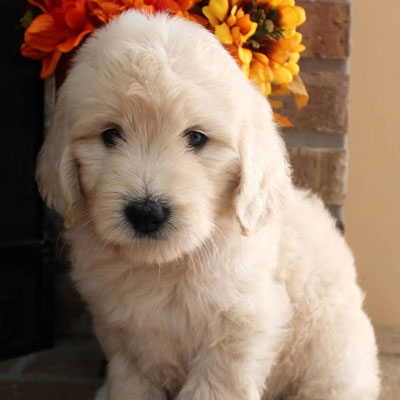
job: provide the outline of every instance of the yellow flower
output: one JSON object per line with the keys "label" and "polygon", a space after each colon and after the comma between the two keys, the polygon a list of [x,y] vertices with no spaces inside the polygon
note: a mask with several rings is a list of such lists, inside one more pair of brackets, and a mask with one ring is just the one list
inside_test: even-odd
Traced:
{"label": "yellow flower", "polygon": [[268,58],[264,54],[260,53],[254,53],[254,57],[250,65],[249,78],[254,81],[258,85],[265,96],[269,96],[272,90],[271,85],[274,75],[272,70],[270,67]]}
{"label": "yellow flower", "polygon": [[244,13],[243,9],[233,4],[234,0],[210,0],[209,5],[202,8],[203,13],[207,18],[210,24],[214,29],[216,35],[221,42],[226,45],[234,44],[238,47],[241,47],[255,32],[257,28],[257,23],[251,21],[250,15]]}
{"label": "yellow flower", "polygon": [[256,83],[265,96],[269,96],[272,91],[272,85],[276,85],[282,88],[291,84],[293,80],[299,73],[300,69],[298,65],[300,54],[305,48],[302,44],[302,35],[296,31],[297,27],[305,21],[305,13],[303,9],[295,5],[295,0],[257,0],[253,2],[249,0],[210,0],[208,5],[201,9],[215,34],[237,60],[244,74],[250,79]]}
{"label": "yellow flower", "polygon": [[266,0],[266,4],[276,9],[279,14],[279,18],[276,22],[281,30],[281,38],[269,44],[264,52],[270,61],[270,66],[273,72],[273,77],[272,82],[276,85],[289,85],[298,74],[300,69],[298,64],[300,57],[300,53],[305,50],[305,46],[301,43],[302,39],[301,33],[297,32],[296,28],[304,22],[306,18],[304,9],[295,5],[295,0]]}
{"label": "yellow flower", "polygon": [[[295,1],[293,0],[267,0],[266,2],[272,6],[272,7],[285,6],[293,6],[295,5]],[[262,2],[261,0],[260,2]]]}
{"label": "yellow flower", "polygon": [[274,70],[274,75],[273,82],[278,85],[285,85],[291,83],[293,79],[293,75],[291,73],[288,68],[283,67],[279,66],[278,68]]}
{"label": "yellow flower", "polygon": [[212,26],[214,27],[225,20],[229,9],[229,4],[228,0],[210,0],[209,5],[202,8],[203,13],[207,18]]}
{"label": "yellow flower", "polygon": [[290,29],[295,28],[301,24],[305,21],[305,14],[304,9],[300,8],[302,7],[296,7],[287,6],[279,8],[280,14],[281,15],[280,22],[281,27],[285,29]]}

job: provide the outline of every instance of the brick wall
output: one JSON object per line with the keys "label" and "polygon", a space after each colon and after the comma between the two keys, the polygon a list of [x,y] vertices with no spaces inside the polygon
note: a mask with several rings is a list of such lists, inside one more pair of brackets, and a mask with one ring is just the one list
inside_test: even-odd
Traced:
{"label": "brick wall", "polygon": [[293,169],[293,180],[299,186],[309,188],[319,194],[333,214],[338,218],[339,224],[343,227],[342,208],[346,195],[347,155],[345,145],[345,140],[348,127],[348,105],[350,37],[351,7],[350,0],[299,0],[295,3],[305,8],[307,15],[307,22],[298,29],[303,35],[303,41],[307,48],[301,59],[301,75],[310,95],[310,102],[307,107],[300,111],[297,110],[292,99],[285,99],[283,113],[289,117],[295,128],[284,129],[284,137],[288,147]]}

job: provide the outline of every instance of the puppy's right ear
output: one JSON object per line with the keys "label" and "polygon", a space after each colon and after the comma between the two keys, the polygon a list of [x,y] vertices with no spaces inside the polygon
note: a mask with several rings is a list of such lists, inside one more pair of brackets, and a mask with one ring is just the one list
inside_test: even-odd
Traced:
{"label": "puppy's right ear", "polygon": [[287,161],[285,146],[273,121],[272,110],[266,99],[252,87],[248,97],[250,104],[247,109],[248,114],[243,123],[242,132],[239,142],[240,174],[240,180],[234,202],[235,211],[243,235],[250,235],[265,225],[270,217],[281,208],[290,190],[290,173]]}
{"label": "puppy's right ear", "polygon": [[66,105],[62,93],[57,101],[54,116],[50,130],[46,137],[37,159],[36,178],[40,193],[42,197],[50,208],[54,208],[64,218],[66,226],[71,226],[74,222],[78,213],[80,200],[79,189],[79,184],[77,176],[77,167],[72,157],[70,145],[70,128],[66,116]]}

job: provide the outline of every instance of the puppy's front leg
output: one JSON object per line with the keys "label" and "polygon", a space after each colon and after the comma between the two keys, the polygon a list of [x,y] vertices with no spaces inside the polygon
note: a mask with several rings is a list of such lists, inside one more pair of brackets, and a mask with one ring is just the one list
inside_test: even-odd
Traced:
{"label": "puppy's front leg", "polygon": [[[208,343],[205,343],[191,364],[188,376],[176,400],[260,400],[264,388],[265,380],[276,357],[280,330],[276,329],[275,320],[259,314],[257,315],[248,315],[243,318],[223,318],[220,322],[218,328],[213,327],[213,331],[210,335]],[[265,322],[270,321],[269,329]]]}
{"label": "puppy's front leg", "polygon": [[166,394],[163,389],[153,383],[140,373],[135,364],[127,360],[121,355],[117,354],[109,361],[107,382],[108,390],[108,400],[167,400]]}
{"label": "puppy's front leg", "polygon": [[257,382],[258,368],[255,361],[250,359],[247,355],[234,352],[227,346],[222,345],[212,349],[198,357],[190,372],[187,380],[177,397],[176,400],[260,400],[260,394],[262,387],[262,383]]}

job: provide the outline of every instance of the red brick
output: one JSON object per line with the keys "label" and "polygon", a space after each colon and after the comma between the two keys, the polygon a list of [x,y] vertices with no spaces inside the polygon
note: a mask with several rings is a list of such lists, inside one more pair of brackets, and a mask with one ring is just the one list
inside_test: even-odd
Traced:
{"label": "red brick", "polygon": [[303,34],[303,42],[307,48],[303,55],[305,57],[316,57],[338,59],[343,59],[349,57],[350,48],[349,44],[351,16],[351,9],[349,3],[329,1],[316,1],[304,0],[296,2],[306,10],[307,20],[298,30]]}
{"label": "red brick", "polygon": [[293,180],[296,186],[303,188],[310,189],[321,197],[324,202],[329,205],[340,205],[344,204],[346,192],[346,164],[347,166],[346,151],[343,149],[302,148],[293,148],[289,150],[290,159],[293,169]]}
{"label": "red brick", "polygon": [[346,133],[348,121],[348,90],[349,78],[347,74],[330,72],[302,72],[301,76],[305,84],[310,96],[310,102],[304,109],[298,110],[290,96],[283,96],[284,107],[280,112],[289,118],[296,129],[323,132]]}

